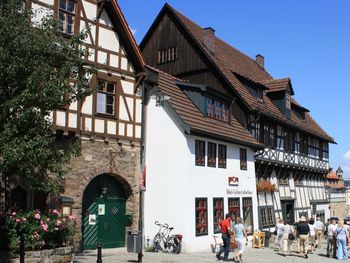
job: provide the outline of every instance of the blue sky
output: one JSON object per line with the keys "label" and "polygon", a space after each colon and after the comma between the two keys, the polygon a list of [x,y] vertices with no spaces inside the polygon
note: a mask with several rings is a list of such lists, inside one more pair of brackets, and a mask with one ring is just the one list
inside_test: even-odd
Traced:
{"label": "blue sky", "polygon": [[[330,145],[330,164],[333,169],[342,168],[346,177],[350,178],[350,137],[349,133],[350,121],[349,113],[350,95],[350,86],[348,78],[350,73],[350,0],[338,0],[334,1],[324,0],[293,1],[289,0],[282,1],[278,0],[247,0],[243,1],[223,0],[215,1],[204,0],[200,1],[168,0],[169,4],[202,27],[213,27],[216,31],[216,35],[252,58],[257,54],[262,54],[265,58],[265,67],[274,78],[290,77],[295,93],[294,97],[301,105],[310,110],[313,117],[329,135],[335,139],[337,145]],[[141,41],[150,26],[165,3],[160,0],[117,0],[120,6],[137,42]]]}

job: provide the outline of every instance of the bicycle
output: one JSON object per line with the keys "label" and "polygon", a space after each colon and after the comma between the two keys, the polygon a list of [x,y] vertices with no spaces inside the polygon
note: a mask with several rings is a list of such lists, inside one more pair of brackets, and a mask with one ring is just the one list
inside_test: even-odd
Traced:
{"label": "bicycle", "polygon": [[159,250],[168,252],[169,253],[177,254],[181,252],[182,235],[178,234],[172,235],[170,235],[170,232],[175,228],[169,226],[167,223],[162,224],[155,220],[155,224],[160,227],[159,228],[158,233],[154,236],[153,241],[152,247],[155,252],[159,251]]}

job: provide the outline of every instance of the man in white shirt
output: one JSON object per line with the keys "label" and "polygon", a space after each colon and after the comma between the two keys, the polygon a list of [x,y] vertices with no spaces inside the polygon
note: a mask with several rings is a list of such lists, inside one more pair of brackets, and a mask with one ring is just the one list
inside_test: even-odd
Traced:
{"label": "man in white shirt", "polygon": [[335,220],[331,220],[329,225],[327,229],[327,256],[330,257],[334,254],[334,250],[333,252],[334,246],[334,235],[336,228],[336,222]]}
{"label": "man in white shirt", "polygon": [[317,219],[314,225],[315,225],[316,229],[316,248],[322,248],[322,244],[324,229],[324,225],[322,221],[321,222],[320,217],[317,217]]}

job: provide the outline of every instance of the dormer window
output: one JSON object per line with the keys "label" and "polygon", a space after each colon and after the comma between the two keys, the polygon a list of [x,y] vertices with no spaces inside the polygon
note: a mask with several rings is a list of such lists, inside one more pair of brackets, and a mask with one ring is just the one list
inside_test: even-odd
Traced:
{"label": "dormer window", "polygon": [[252,95],[259,100],[262,100],[263,98],[263,90],[261,88],[250,86],[252,85],[246,85],[247,88]]}
{"label": "dormer window", "polygon": [[290,92],[286,91],[285,96],[286,105],[286,109],[290,110],[291,108],[291,97]]}
{"label": "dormer window", "polygon": [[209,97],[206,98],[207,110],[207,116],[211,118],[223,121],[228,122],[228,105],[222,101],[218,99]]}
{"label": "dormer window", "polygon": [[59,19],[61,24],[60,26],[60,30],[61,32],[69,35],[73,35],[74,33],[75,16],[76,6],[76,2],[71,0],[60,0],[59,9]]}

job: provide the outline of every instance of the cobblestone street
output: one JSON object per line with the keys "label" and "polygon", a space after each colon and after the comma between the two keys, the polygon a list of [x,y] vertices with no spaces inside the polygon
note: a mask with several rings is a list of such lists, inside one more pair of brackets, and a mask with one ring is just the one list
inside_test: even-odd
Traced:
{"label": "cobblestone street", "polygon": [[[326,248],[325,243],[322,249],[316,250],[313,254],[309,254],[309,259],[301,258],[296,251],[296,245],[295,243],[291,256],[285,257],[282,253],[274,251],[270,248],[259,249],[247,248],[243,260],[244,263],[266,262],[281,262],[282,259],[284,263],[305,262],[315,262],[319,263],[328,262],[336,262],[336,260],[331,258],[326,257]],[[185,262],[189,263],[204,262],[223,262],[222,260],[218,261],[215,256],[210,250],[194,253],[182,253],[175,255],[159,252],[155,253],[151,252],[144,252],[143,262],[149,263],[174,262]],[[121,248],[117,249],[103,249],[103,263],[135,262],[137,262],[137,254],[127,253],[126,248]],[[97,252],[96,250],[85,251],[82,255],[76,255],[75,258],[74,263],[95,263]],[[230,261],[233,262],[232,258],[233,254],[231,251],[230,256]]]}

